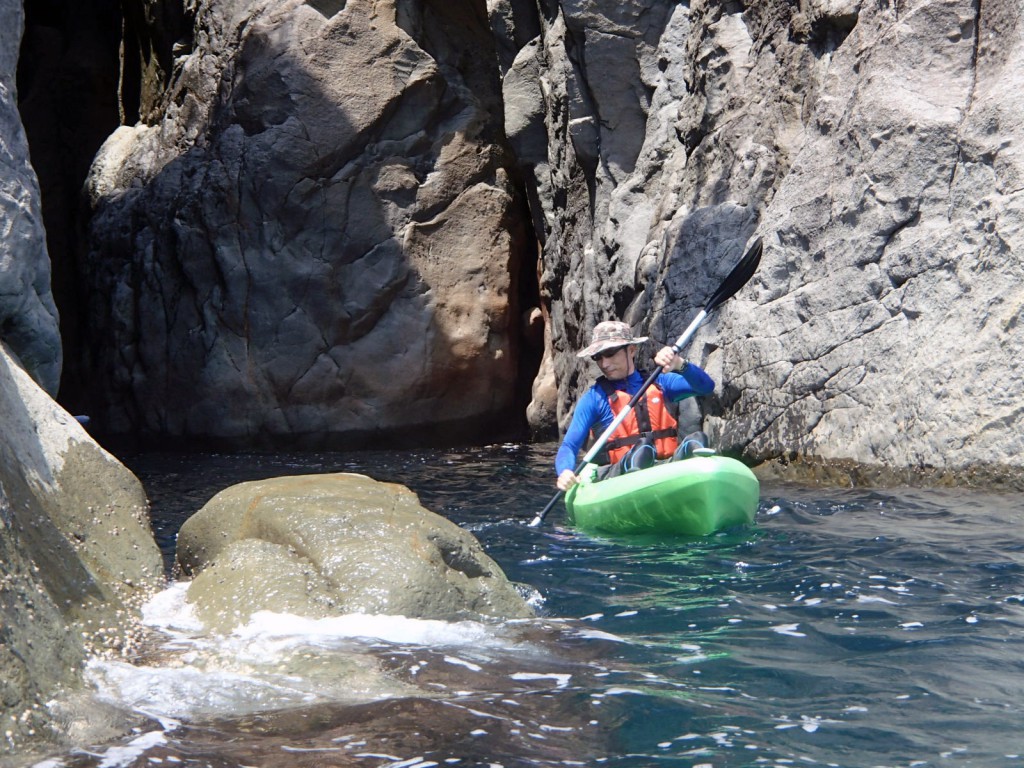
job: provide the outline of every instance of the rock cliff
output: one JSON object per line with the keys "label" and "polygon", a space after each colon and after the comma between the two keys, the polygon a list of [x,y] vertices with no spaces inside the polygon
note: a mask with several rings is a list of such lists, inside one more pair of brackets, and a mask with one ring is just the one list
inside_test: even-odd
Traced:
{"label": "rock cliff", "polygon": [[[243,442],[337,438],[352,444],[387,436],[422,441],[465,438],[527,414],[538,432],[562,424],[592,372],[572,356],[595,320],[619,315],[659,341],[672,340],[755,233],[765,237],[765,259],[755,282],[711,319],[687,354],[713,372],[721,387],[700,414],[718,444],[758,462],[867,469],[864,478],[1000,481],[1019,460],[1016,420],[1020,261],[1021,22],[1014,2],[950,0],[871,4],[850,0],[741,3],[607,2],[293,2],[152,5],[152,12],[128,18],[122,112],[133,121],[111,134],[91,167],[81,298],[90,311],[69,321],[86,332],[71,364],[102,426],[115,433]],[[5,337],[51,390],[59,358],[30,173],[14,220],[39,257],[9,260],[3,279],[33,290],[7,291]],[[17,122],[7,115],[12,172],[24,167]],[[538,370],[528,411],[515,391]]]}
{"label": "rock cliff", "polygon": [[483,8],[471,3],[307,2],[248,2],[199,4],[173,61],[167,87],[145,98],[160,107],[150,119],[118,129],[100,149],[86,185],[91,210],[84,261],[90,342],[84,349],[97,428],[112,433],[240,445],[356,445],[371,440],[423,441],[500,435],[512,422],[520,336],[518,285],[529,244],[502,137],[497,69],[478,65],[496,56]]}
{"label": "rock cliff", "polygon": [[[506,56],[507,125],[533,178],[543,249],[542,291],[551,311],[549,383],[558,383],[558,417],[562,424],[593,371],[572,357],[594,322],[621,316],[660,342],[673,341],[756,233],[765,240],[765,258],[754,282],[707,323],[687,353],[719,381],[718,395],[703,403],[705,424],[718,446],[783,469],[794,462],[834,481],[1019,483],[1020,336],[1015,331],[1024,302],[1021,90],[1011,85],[1020,79],[1024,31],[1017,3],[959,0],[883,3],[837,1],[744,3],[564,2],[539,14],[539,34]],[[513,3],[498,3],[513,26],[534,29],[537,15]],[[543,94],[543,109],[518,96]]]}
{"label": "rock cliff", "polygon": [[0,236],[0,338],[12,348],[39,384],[52,394],[56,394],[61,372],[62,352],[58,328],[58,315],[50,284],[50,263],[45,243],[38,180],[29,160],[28,144],[15,98],[15,76],[19,46],[23,25],[23,12],[19,2],[2,2],[0,6]]}
{"label": "rock cliff", "polygon": [[81,669],[88,656],[130,651],[135,638],[133,616],[143,600],[164,584],[163,563],[149,527],[148,506],[144,492],[137,479],[87,435],[80,425],[37,386],[5,344],[0,343],[0,524],[0,710],[4,723],[0,752],[27,750],[35,742],[61,739],[58,693],[79,684]]}
{"label": "rock cliff", "polygon": [[765,238],[765,258],[756,279],[705,325],[686,354],[714,374],[720,389],[686,419],[702,421],[721,448],[779,468],[798,464],[839,480],[1001,483],[1016,474],[1019,341],[1013,333],[1021,303],[1020,94],[1021,22],[1013,1],[945,0],[874,4],[851,0],[681,4],[664,0],[529,2],[525,0],[285,2],[245,1],[187,6],[161,2],[126,18],[121,100],[127,123],[109,137],[91,165],[82,247],[81,343],[69,353],[69,399],[86,403],[109,433],[248,444],[484,439],[526,417],[537,435],[557,431],[594,372],[573,356],[595,321],[620,316],[660,342],[674,339],[755,234]]}

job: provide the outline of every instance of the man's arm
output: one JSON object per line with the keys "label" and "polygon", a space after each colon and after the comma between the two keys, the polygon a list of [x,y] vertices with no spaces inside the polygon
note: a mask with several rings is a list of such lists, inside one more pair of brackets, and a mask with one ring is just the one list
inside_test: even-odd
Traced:
{"label": "man's arm", "polygon": [[571,421],[556,456],[555,468],[558,479],[557,485],[562,490],[566,490],[578,481],[574,472],[579,454],[587,440],[594,424],[598,423],[601,417],[600,410],[601,399],[595,393],[595,389],[591,388],[585,392],[578,402]]}

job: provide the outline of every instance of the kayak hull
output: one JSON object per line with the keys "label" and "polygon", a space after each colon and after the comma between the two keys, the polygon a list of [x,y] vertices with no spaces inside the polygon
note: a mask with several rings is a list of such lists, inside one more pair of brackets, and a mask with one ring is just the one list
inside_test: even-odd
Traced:
{"label": "kayak hull", "polygon": [[723,529],[752,523],[756,514],[760,490],[757,478],[746,465],[732,458],[715,455],[662,463],[647,469],[596,482],[592,478],[596,468],[588,466],[581,475],[581,481],[566,493],[566,506],[570,522],[581,530],[617,534],[667,534],[701,536]]}

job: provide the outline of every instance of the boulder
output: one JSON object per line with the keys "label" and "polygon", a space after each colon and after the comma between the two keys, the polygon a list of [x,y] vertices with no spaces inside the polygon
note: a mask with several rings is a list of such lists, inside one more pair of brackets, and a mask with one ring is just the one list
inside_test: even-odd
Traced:
{"label": "boulder", "polygon": [[61,408],[33,381],[7,346],[0,342],[0,523],[0,717],[8,734],[0,743],[0,751],[23,748],[34,740],[60,737],[51,729],[49,701],[60,690],[77,686],[84,661],[91,655],[130,651],[138,637],[134,620],[141,603],[165,583],[162,559],[149,527],[148,506],[142,486],[131,473],[92,440],[74,418]]}
{"label": "boulder", "polygon": [[330,446],[437,439],[489,439],[523,419],[514,412],[520,307],[516,278],[525,253],[532,252],[502,141],[502,114],[497,69],[476,64],[496,56],[487,17],[459,4],[374,2],[313,3],[252,1],[200,4],[164,95],[143,100],[162,103],[164,114],[115,132],[99,151],[86,184],[91,213],[84,265],[89,337],[76,364],[88,369],[96,426],[106,434],[230,446]]}
{"label": "boulder", "polygon": [[197,615],[209,628],[225,632],[262,610],[312,617],[362,613],[448,620],[487,617],[508,619],[533,616],[533,610],[471,534],[444,518],[423,508],[414,493],[400,485],[379,482],[359,474],[335,474],[290,476],[243,483],[221,491],[183,524],[178,535],[177,562],[182,574],[193,578],[187,593]]}

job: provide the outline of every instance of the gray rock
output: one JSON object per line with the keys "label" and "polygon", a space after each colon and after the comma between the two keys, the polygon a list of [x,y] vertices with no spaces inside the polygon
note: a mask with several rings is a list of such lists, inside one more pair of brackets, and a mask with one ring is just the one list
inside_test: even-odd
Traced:
{"label": "gray rock", "polygon": [[256,1],[200,6],[194,50],[180,57],[158,124],[122,128],[109,139],[97,157],[87,186],[93,213],[86,259],[94,349],[86,361],[100,404],[96,422],[109,433],[201,438],[233,444],[331,441],[349,446],[390,437],[410,441],[422,433],[478,436],[512,420],[520,308],[514,282],[526,242],[501,145],[500,89],[495,70],[472,62],[495,57],[490,28],[467,8],[363,3],[285,4]]}
{"label": "gray rock", "polygon": [[[703,401],[703,420],[715,443],[789,477],[825,477],[834,482],[945,482],[1020,485],[1020,337],[1015,332],[1024,289],[1024,273],[1014,255],[1022,250],[1021,141],[1021,44],[1017,4],[944,0],[919,3],[912,9],[850,1],[724,5],[561,3],[561,13],[542,30],[539,80],[545,87],[550,167],[538,190],[567,202],[545,217],[543,295],[550,304],[550,358],[559,390],[557,420],[563,427],[594,370],[573,357],[595,321],[622,316],[658,344],[675,340],[756,233],[765,237],[765,257],[756,279],[702,328],[686,353],[719,381],[718,394]],[[614,45],[599,43],[626,28]]]}
{"label": "gray rock", "polygon": [[13,734],[1,741],[0,751],[23,748],[34,741],[61,738],[50,726],[51,711],[45,704],[61,689],[77,685],[82,664],[91,653],[128,652],[138,637],[134,618],[141,603],[164,583],[162,558],[150,532],[146,497],[137,479],[87,435],[77,421],[58,406],[31,379],[5,345],[0,343],[0,476],[0,705],[0,716]]}
{"label": "gray rock", "polygon": [[15,82],[17,59],[24,23],[22,3],[3,0],[0,4],[0,233],[0,338],[10,346],[36,381],[52,395],[56,394],[61,372],[62,356],[57,313],[50,286],[50,264],[41,217],[39,187],[36,175],[29,162],[28,146],[18,109]]}
{"label": "gray rock", "polygon": [[533,616],[533,610],[470,533],[420,506],[416,495],[402,486],[378,482],[355,473],[282,477],[239,484],[219,493],[181,526],[177,544],[177,561],[183,574],[194,577],[187,594],[198,616],[211,629],[227,631],[262,610],[316,617],[355,613],[382,614],[448,620],[485,617],[518,618]]}
{"label": "gray rock", "polygon": [[502,92],[504,107],[505,132],[519,163],[528,166],[546,163],[548,154],[547,139],[544,120],[544,96],[540,81],[540,63],[538,59],[539,40],[533,40],[519,51],[508,72],[503,75]]}
{"label": "gray rock", "polygon": [[[350,446],[376,440],[479,439],[511,413],[522,354],[520,291],[529,247],[517,186],[521,184],[542,256],[539,307],[547,339],[526,416],[536,435],[564,425],[594,369],[574,356],[596,321],[621,316],[658,343],[674,340],[755,234],[765,238],[765,257],[756,279],[701,329],[686,354],[712,372],[720,388],[699,414],[718,446],[795,476],[794,463],[841,480],[1018,483],[1017,377],[1022,123],[1018,2],[926,0],[910,8],[848,0],[731,4],[644,2],[488,0],[488,20],[459,4],[331,2],[275,4],[242,0],[199,7],[193,35],[144,77],[143,123],[116,131],[97,158],[87,189],[94,209],[85,264],[97,344],[83,363],[103,404],[100,425],[108,431],[242,443],[331,437]],[[4,335],[45,387],[55,380],[42,260],[17,257],[0,272],[10,313]],[[31,216],[31,203],[6,218],[22,226]]]}
{"label": "gray rock", "polygon": [[842,470],[848,481],[986,483],[1020,487],[1021,437],[1018,418],[1023,383],[1016,373],[1023,345],[1014,330],[1024,296],[1024,271],[1013,254],[1024,248],[1024,199],[1020,192],[1021,95],[1015,86],[1024,52],[1020,36],[995,39],[1010,6],[997,3],[980,11],[972,3],[934,2],[898,18],[891,9],[860,7],[856,25],[815,80],[818,95],[792,164],[762,217],[771,242],[762,279],[728,331],[737,337],[722,372],[739,394],[728,421],[717,422],[727,439],[741,437],[753,458],[788,461],[795,453],[802,463]]}

